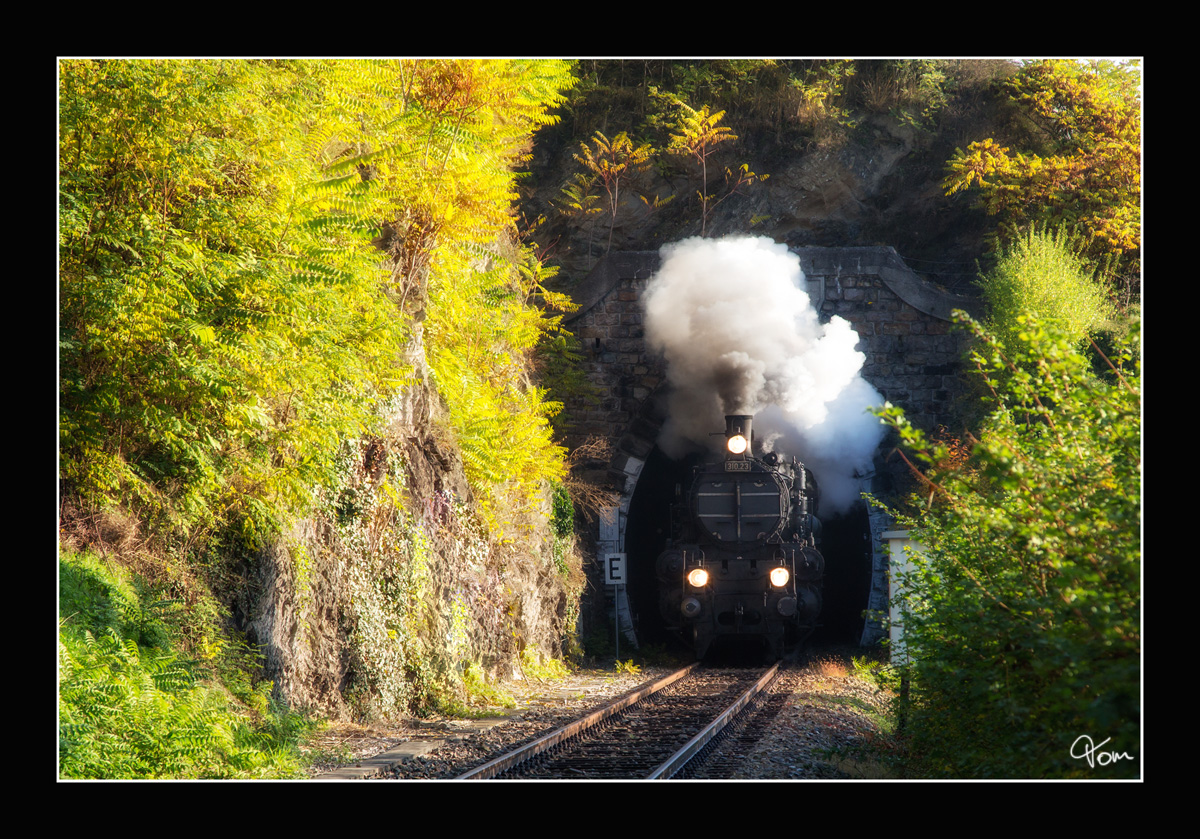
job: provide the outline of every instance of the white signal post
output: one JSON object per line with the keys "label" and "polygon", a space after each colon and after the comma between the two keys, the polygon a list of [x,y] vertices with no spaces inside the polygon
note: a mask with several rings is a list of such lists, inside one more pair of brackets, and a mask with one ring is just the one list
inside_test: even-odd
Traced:
{"label": "white signal post", "polygon": [[623,551],[605,554],[605,584],[617,586],[614,599],[616,603],[615,616],[616,631],[615,636],[615,654],[619,662],[620,610],[619,594],[626,581],[625,571],[626,555]]}

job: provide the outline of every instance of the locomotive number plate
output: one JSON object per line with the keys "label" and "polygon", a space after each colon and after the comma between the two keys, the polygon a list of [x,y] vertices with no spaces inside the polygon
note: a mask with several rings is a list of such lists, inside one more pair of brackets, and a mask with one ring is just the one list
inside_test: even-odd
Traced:
{"label": "locomotive number plate", "polygon": [[743,471],[747,472],[751,471],[751,461],[725,461],[725,471]]}

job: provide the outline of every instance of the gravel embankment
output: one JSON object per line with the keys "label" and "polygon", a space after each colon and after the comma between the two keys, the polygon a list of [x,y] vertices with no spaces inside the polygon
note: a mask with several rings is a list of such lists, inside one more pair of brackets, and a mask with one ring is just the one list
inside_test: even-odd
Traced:
{"label": "gravel embankment", "polygon": [[798,672],[784,674],[781,678],[790,695],[785,707],[773,720],[770,731],[740,763],[731,778],[741,780],[832,779],[875,779],[887,777],[886,767],[868,753],[887,746],[885,727],[891,695],[870,682],[847,674],[844,667],[818,663]]}

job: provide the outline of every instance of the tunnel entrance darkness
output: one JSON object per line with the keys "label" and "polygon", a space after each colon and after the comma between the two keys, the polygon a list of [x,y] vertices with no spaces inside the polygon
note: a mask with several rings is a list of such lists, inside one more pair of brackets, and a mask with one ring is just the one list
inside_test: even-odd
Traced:
{"label": "tunnel entrance darkness", "polygon": [[[672,508],[691,485],[693,468],[703,460],[699,454],[678,461],[670,459],[656,445],[647,456],[629,505],[624,534],[624,544],[628,565],[628,596],[639,643],[688,651],[666,631],[659,611],[654,562],[672,534]],[[862,636],[872,577],[872,547],[867,507],[860,502],[847,513],[838,516],[820,515],[823,524],[821,548],[826,560],[824,598],[820,625],[810,641],[825,644],[859,644]]]}
{"label": "tunnel entrance darkness", "polygon": [[677,502],[677,492],[686,493],[691,481],[693,467],[701,461],[698,455],[679,461],[668,458],[656,445],[649,454],[640,474],[630,504],[625,530],[625,551],[627,556],[629,580],[628,593],[639,643],[687,649],[666,632],[660,615],[654,563],[672,534],[671,514],[673,505]]}
{"label": "tunnel entrance darkness", "polygon": [[859,500],[848,512],[838,515],[820,515],[823,526],[820,548],[826,560],[823,596],[824,600],[820,624],[812,637],[812,642],[832,645],[859,644],[864,630],[864,613],[868,606],[872,577],[872,548],[870,524],[866,505]]}

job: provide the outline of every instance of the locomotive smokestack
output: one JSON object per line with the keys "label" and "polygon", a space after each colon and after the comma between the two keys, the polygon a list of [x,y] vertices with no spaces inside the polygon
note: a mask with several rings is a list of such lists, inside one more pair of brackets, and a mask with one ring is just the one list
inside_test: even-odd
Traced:
{"label": "locomotive smokestack", "polygon": [[726,459],[747,453],[752,455],[752,415],[726,415]]}
{"label": "locomotive smokestack", "polygon": [[[667,418],[658,442],[669,458],[680,459],[695,445],[715,448],[719,418],[739,412],[753,413],[762,439],[756,455],[771,447],[799,457],[821,480],[827,509],[846,509],[858,499],[861,481],[854,472],[867,472],[886,428],[867,409],[885,401],[859,374],[867,356],[856,348],[861,338],[848,321],[834,314],[825,324],[805,291],[807,287],[798,256],[784,245],[763,237],[735,236],[720,240],[694,238],[663,247],[661,265],[643,293],[646,348],[663,354],[670,386]],[[746,459],[726,451],[729,462]]]}

